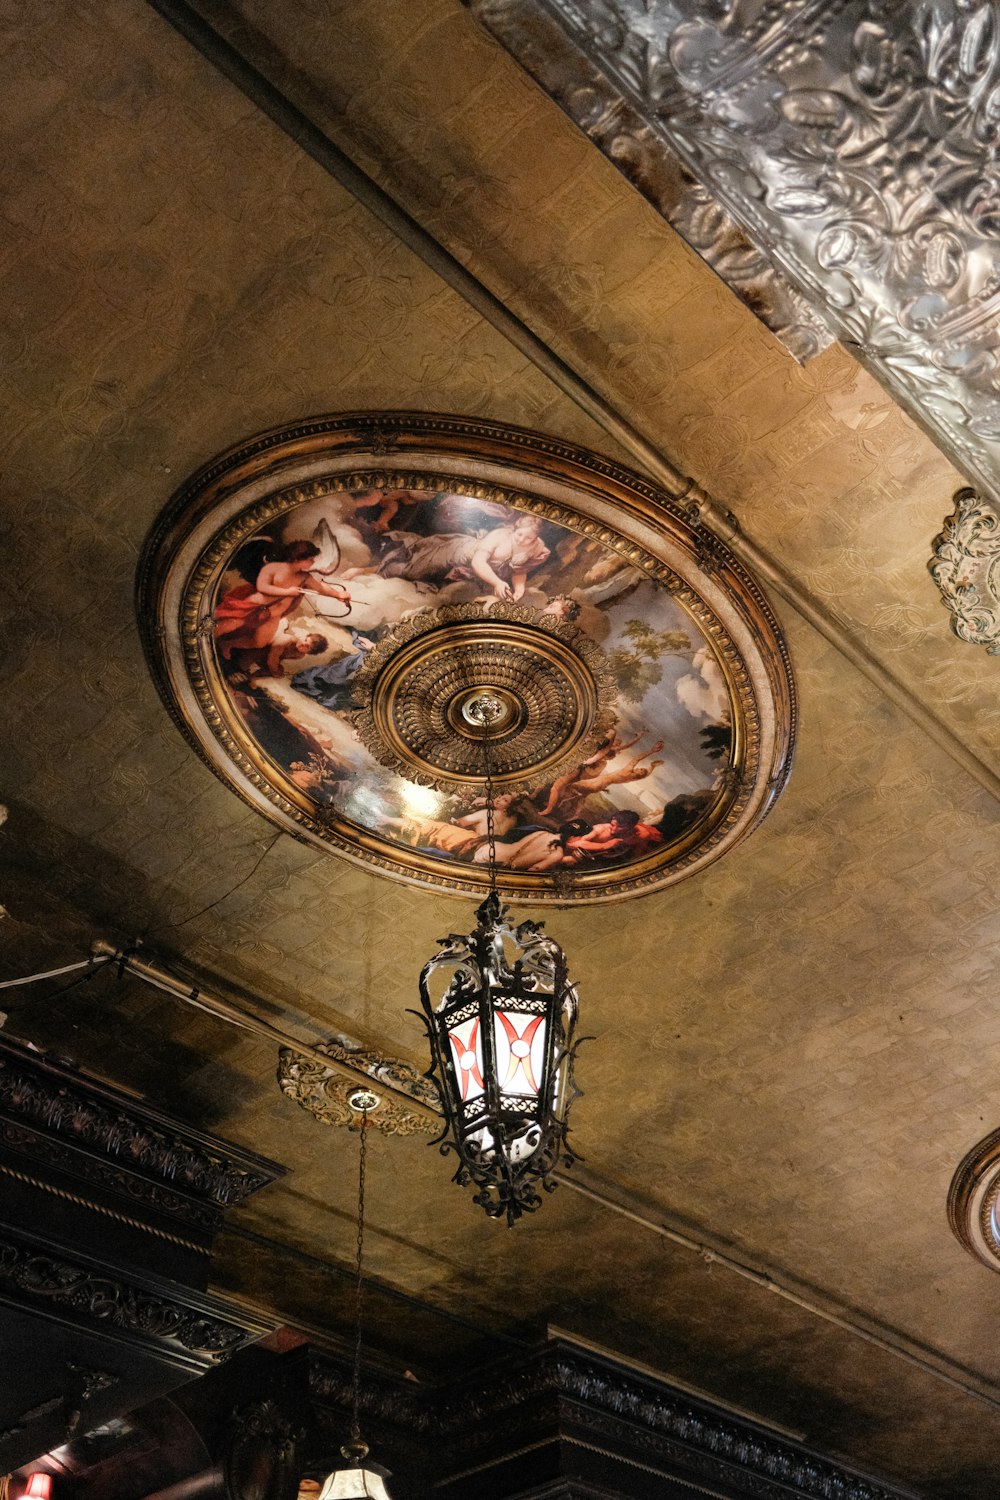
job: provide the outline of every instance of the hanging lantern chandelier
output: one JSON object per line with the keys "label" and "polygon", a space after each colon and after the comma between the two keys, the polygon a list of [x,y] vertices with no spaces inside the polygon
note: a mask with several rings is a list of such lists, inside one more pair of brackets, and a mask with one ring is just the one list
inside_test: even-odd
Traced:
{"label": "hanging lantern chandelier", "polygon": [[468,935],[449,935],[420,973],[420,996],[432,1053],[431,1075],[439,1086],[447,1124],[439,1141],[443,1155],[455,1151],[460,1161],[453,1179],[462,1186],[475,1185],[474,1201],[492,1218],[506,1218],[508,1224],[541,1205],[540,1189],[553,1190],[552,1171],[577,1159],[566,1141],[569,1109],[578,1093],[573,1078],[578,999],[561,947],[545,934],[541,922],[512,923],[497,890],[491,738],[508,711],[504,699],[485,690],[465,702],[462,713],[482,730],[488,855],[489,893],[477,910],[477,927]]}

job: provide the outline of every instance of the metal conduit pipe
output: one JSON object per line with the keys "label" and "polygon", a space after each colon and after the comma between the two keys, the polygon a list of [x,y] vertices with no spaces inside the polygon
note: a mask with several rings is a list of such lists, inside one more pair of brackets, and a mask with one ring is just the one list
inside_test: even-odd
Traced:
{"label": "metal conduit pipe", "polygon": [[937,716],[802,588],[776,559],[742,534],[733,515],[692,479],[684,475],[669,459],[486,287],[363,170],[232,44],[220,34],[184,0],[148,0],[149,4],[305,152],[348,191],[624,449],[658,482],[672,499],[686,505],[692,516],[722,539],[745,564],[764,578],[788,603],[921,730],[989,792],[1000,800],[1000,775],[985,763]]}
{"label": "metal conduit pipe", "polygon": [[99,938],[92,946],[93,958],[114,962],[122,973],[126,972],[190,1005],[209,1013],[224,1021],[311,1059],[324,1067],[371,1087],[374,1081],[376,1091],[392,1094],[410,1111],[436,1118],[438,1113],[418,1099],[382,1079],[375,1080],[361,1067],[353,1067],[320,1051],[317,1047],[294,1036],[208,989],[190,984],[156,962],[119,949],[112,943]]}
{"label": "metal conduit pipe", "polygon": [[709,1265],[716,1265],[898,1359],[996,1410],[1000,1410],[1000,1389],[976,1382],[974,1374],[949,1361],[938,1360],[918,1351],[898,1334],[863,1325],[835,1305],[825,1306],[778,1280],[767,1271],[755,1268],[720,1250],[713,1249],[645,1213],[631,1209],[581,1181],[560,1172],[560,1182],[604,1208],[612,1211],[674,1244],[696,1254]]}

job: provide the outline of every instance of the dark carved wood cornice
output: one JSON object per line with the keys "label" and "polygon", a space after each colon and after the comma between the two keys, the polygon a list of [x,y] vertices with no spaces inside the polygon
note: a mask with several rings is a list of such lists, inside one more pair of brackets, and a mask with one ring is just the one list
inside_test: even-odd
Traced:
{"label": "dark carved wood cornice", "polygon": [[73,1256],[42,1241],[5,1230],[0,1237],[0,1300],[16,1307],[36,1311],[86,1328],[152,1346],[175,1361],[203,1367],[221,1362],[266,1331],[267,1325],[239,1314],[217,1299],[187,1292],[158,1278],[109,1269],[84,1256]]}
{"label": "dark carved wood cornice", "polygon": [[0,1041],[0,1139],[11,1148],[205,1230],[217,1228],[219,1209],[238,1205],[284,1173],[281,1166],[181,1126],[146,1105],[134,1102],[84,1074],[77,1074],[5,1038]]}
{"label": "dark carved wood cornice", "polygon": [[[421,1435],[440,1455],[481,1468],[503,1463],[543,1428],[556,1426],[559,1440],[669,1477],[685,1476],[726,1488],[726,1492],[766,1500],[900,1500],[909,1493],[868,1478],[655,1379],[639,1375],[559,1339],[446,1387],[417,1388],[379,1376],[365,1378],[363,1415],[389,1429]],[[310,1364],[310,1392],[317,1405],[349,1410],[351,1388],[350,1371],[329,1356],[313,1351]],[[497,1455],[487,1465],[475,1463],[486,1450]]]}

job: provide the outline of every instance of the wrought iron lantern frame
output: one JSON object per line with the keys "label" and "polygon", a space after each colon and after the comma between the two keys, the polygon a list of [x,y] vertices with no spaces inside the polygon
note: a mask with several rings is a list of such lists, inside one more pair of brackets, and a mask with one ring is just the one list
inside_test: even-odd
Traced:
{"label": "wrought iron lantern frame", "polygon": [[[474,1201],[492,1218],[506,1218],[509,1226],[542,1203],[541,1190],[554,1190],[553,1171],[578,1159],[567,1142],[569,1110],[580,1091],[574,1081],[575,1054],[583,1038],[575,1038],[579,999],[560,945],[545,934],[543,924],[528,920],[514,926],[497,890],[490,737],[499,711],[491,713],[488,692],[468,712],[482,716],[490,891],[477,910],[477,925],[469,935],[449,934],[421,972],[419,996],[433,1059],[429,1075],[440,1091],[446,1126],[434,1142],[444,1155],[455,1151],[460,1159],[453,1181],[475,1187]],[[443,995],[436,999],[431,989],[442,970],[451,973]],[[498,1042],[504,1051],[505,1075],[502,1079]],[[527,1087],[515,1087],[518,1075]]]}

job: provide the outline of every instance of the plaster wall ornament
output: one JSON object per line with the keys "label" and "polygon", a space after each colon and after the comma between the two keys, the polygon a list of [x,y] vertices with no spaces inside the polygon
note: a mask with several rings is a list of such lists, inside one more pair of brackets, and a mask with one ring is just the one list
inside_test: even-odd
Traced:
{"label": "plaster wall ornament", "polygon": [[1000,514],[990,501],[981,499],[973,489],[963,488],[955,494],[955,510],[945,521],[943,530],[933,544],[934,557],[928,568],[942,595],[943,602],[952,615],[952,630],[963,641],[983,646],[989,655],[1000,655]]}
{"label": "plaster wall ornament", "polygon": [[[348,1063],[353,1070],[363,1069],[375,1084],[389,1084],[394,1091],[406,1093],[436,1113],[408,1109],[398,1099],[384,1092],[377,1093],[378,1103],[368,1111],[368,1124],[390,1135],[435,1135],[440,1129],[440,1099],[436,1088],[417,1069],[402,1061],[363,1047],[343,1036],[337,1036],[324,1043],[317,1044],[315,1050],[328,1055],[336,1062]],[[278,1082],[282,1092],[325,1124],[357,1128],[359,1119],[357,1108],[348,1101],[358,1090],[357,1077],[346,1076],[334,1067],[328,1069],[287,1047],[279,1051]]]}
{"label": "plaster wall ornament", "polygon": [[552,438],[475,419],[393,412],[312,418],[252,439],[210,463],[179,490],[150,537],[139,570],[139,614],[151,667],[175,719],[209,765],[255,808],[298,838],[410,883],[483,897],[489,885],[478,729],[467,710],[484,693],[505,708],[495,739],[498,879],[505,895],[539,903],[610,901],[645,893],[697,871],[752,831],[769,809],[788,778],[797,703],[785,644],[763,592],[722,541],[707,539],[691,504],[677,503],[638,474]]}
{"label": "plaster wall ornament", "polygon": [[967,0],[741,0],[711,6],[678,0],[465,0],[475,14],[615,162],[639,184],[665,170],[662,161],[676,156],[780,275],[801,292],[836,334],[986,494],[996,494],[1000,459],[1000,170],[994,153],[1000,108],[1000,13],[995,5]]}

